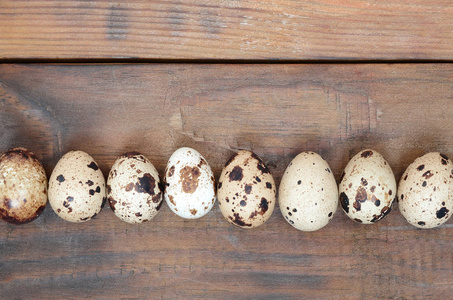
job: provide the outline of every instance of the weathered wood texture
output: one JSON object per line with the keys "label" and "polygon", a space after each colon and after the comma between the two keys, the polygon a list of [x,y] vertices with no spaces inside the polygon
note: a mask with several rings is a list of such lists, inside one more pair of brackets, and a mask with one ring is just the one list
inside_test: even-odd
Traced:
{"label": "weathered wood texture", "polygon": [[0,2],[0,58],[80,59],[95,58],[198,59],[289,59],[293,60],[378,59],[396,60],[401,59],[453,59],[453,6],[450,0],[440,1],[424,0],[382,1],[361,0],[355,1],[322,0],[310,1],[271,0],[257,1],[197,1],[191,0],[171,1],[31,1],[6,0]]}
{"label": "weathered wood texture", "polygon": [[[27,146],[40,157],[49,175],[61,155],[70,149],[80,149],[92,154],[106,175],[117,155],[128,150],[140,151],[151,159],[161,174],[171,153],[180,146],[195,147],[206,157],[218,177],[224,163],[232,152],[240,148],[252,149],[265,160],[278,182],[287,164],[299,151],[314,150],[323,155],[330,164],[337,178],[350,157],[363,148],[370,147],[382,153],[391,164],[398,180],[408,163],[426,151],[440,151],[453,157],[453,65],[408,65],[165,65],[0,65],[0,151],[15,146]],[[367,226],[352,222],[339,209],[330,225],[314,233],[299,232],[286,223],[277,207],[268,223],[250,231],[236,228],[224,220],[217,206],[206,216],[198,220],[186,221],[178,217],[164,204],[154,221],[138,226],[129,225],[118,220],[108,207],[95,219],[83,224],[67,223],[57,217],[48,205],[41,218],[20,227],[0,222],[0,298],[122,297],[141,298],[238,298],[409,299],[447,299],[453,295],[453,230],[452,221],[437,229],[420,230],[407,224],[397,209],[379,223]]]}

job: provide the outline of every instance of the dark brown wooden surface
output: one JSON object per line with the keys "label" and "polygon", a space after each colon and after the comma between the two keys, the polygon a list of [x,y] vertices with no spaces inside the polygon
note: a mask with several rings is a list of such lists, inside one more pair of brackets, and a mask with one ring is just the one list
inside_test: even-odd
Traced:
{"label": "dark brown wooden surface", "polygon": [[29,1],[5,0],[0,2],[0,59],[95,59],[99,58],[192,59],[235,59],[346,60],[379,60],[420,59],[453,60],[453,4],[451,0],[412,0],[390,1],[354,0],[349,1],[329,0],[301,1],[282,0],[244,1],[235,0],[221,1],[172,0],[168,1]]}
{"label": "dark brown wooden surface", "polygon": [[[383,154],[392,167],[398,181],[407,164],[426,151],[440,151],[453,157],[453,66],[449,64],[271,65],[209,65],[175,64],[133,65],[38,65],[0,65],[0,152],[15,146],[25,146],[37,154],[49,175],[57,161],[67,150],[80,149],[92,154],[106,175],[118,155],[129,150],[139,151],[148,156],[162,175],[167,160],[173,151],[182,146],[192,146],[204,155],[218,177],[225,160],[236,150],[242,148],[253,150],[268,164],[278,183],[287,164],[300,151],[311,150],[319,152],[329,163],[337,179],[350,157],[363,148],[371,147]],[[107,206],[95,219],[83,224],[68,223],[58,218],[48,205],[41,217],[29,224],[16,226],[0,221],[0,298],[59,298],[68,297],[180,299],[195,298],[257,298],[274,299],[297,298],[346,299],[447,299],[453,296],[453,225],[451,220],[438,229],[422,230],[409,226],[396,208],[382,221],[373,225],[361,225],[353,222],[339,209],[328,226],[313,233],[299,232],[286,223],[277,207],[269,221],[262,226],[251,230],[236,228],[223,219],[217,204],[210,213],[201,219],[188,221],[179,218],[164,204],[154,221],[136,226],[122,223]]]}

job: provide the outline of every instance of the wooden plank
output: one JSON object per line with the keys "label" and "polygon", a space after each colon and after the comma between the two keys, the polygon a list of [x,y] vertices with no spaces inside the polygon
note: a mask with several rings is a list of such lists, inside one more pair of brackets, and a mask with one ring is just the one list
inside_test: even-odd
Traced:
{"label": "wooden plank", "polygon": [[340,1],[336,0],[296,1],[285,0],[273,1],[197,1],[193,0],[171,1],[25,1],[8,0],[0,2],[0,59],[96,59],[100,58],[167,59],[240,59],[319,60],[398,60],[402,59],[453,60],[453,6],[451,1],[404,0],[396,2],[363,0]]}
{"label": "wooden plank", "polygon": [[[92,154],[106,175],[118,154],[130,150],[137,150],[148,156],[162,174],[170,154],[180,146],[189,146],[198,150],[207,158],[217,178],[224,163],[234,150],[244,148],[253,150],[265,160],[278,183],[287,164],[299,151],[314,150],[323,155],[329,163],[337,179],[349,158],[361,149],[371,147],[384,155],[399,179],[405,167],[419,155],[427,151],[440,151],[453,157],[453,66],[448,64],[362,65],[197,65],[158,64],[154,65],[0,65],[0,152],[17,145],[28,147],[40,157],[49,175],[60,156],[68,150],[80,149]],[[81,224],[67,223],[57,217],[49,206],[35,222],[20,227],[0,222],[0,289],[2,298],[122,297],[139,298],[243,298],[406,299],[448,299],[453,293],[453,228],[452,221],[437,229],[423,230],[410,226],[396,209],[380,222],[369,226],[353,223],[339,210],[328,226],[314,233],[299,232],[287,224],[277,209],[265,225],[251,230],[237,229],[224,220],[216,204],[209,214],[198,220],[187,221],[177,218],[165,204],[154,220],[141,226],[129,225],[118,220],[107,207],[94,220]]]}

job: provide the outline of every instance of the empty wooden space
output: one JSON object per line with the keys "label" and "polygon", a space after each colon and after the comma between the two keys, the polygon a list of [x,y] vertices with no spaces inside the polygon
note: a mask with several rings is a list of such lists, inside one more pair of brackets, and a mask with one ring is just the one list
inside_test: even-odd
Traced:
{"label": "empty wooden space", "polygon": [[114,58],[153,59],[175,59],[320,60],[401,60],[421,59],[444,60],[453,60],[453,6],[451,1],[415,0],[390,1],[354,0],[347,1],[331,0],[299,1],[284,0],[244,1],[235,0],[221,1],[196,1],[192,0],[168,1],[25,1],[8,0],[0,2],[0,59],[110,59]]}
{"label": "empty wooden space", "polygon": [[[284,64],[272,65],[204,64],[81,65],[5,64],[0,66],[0,148],[2,152],[13,146],[24,146],[38,154],[49,176],[59,158],[67,151],[77,149],[91,153],[106,175],[118,155],[131,150],[140,151],[151,160],[161,174],[171,153],[179,147],[188,146],[197,149],[206,157],[217,177],[229,156],[239,149],[252,149],[265,160],[278,183],[287,164],[299,152],[309,150],[318,152],[328,161],[337,179],[349,159],[362,148],[372,148],[384,155],[393,169],[398,180],[409,163],[424,152],[437,150],[453,157],[453,66],[448,64]],[[223,218],[217,204],[210,213],[201,219],[188,221],[178,217],[164,204],[156,218],[142,225],[130,225],[120,221],[107,206],[94,220],[79,224],[69,223],[59,219],[49,206],[35,222],[20,226],[0,222],[0,298],[61,298],[65,297],[126,298],[211,298],[230,299],[234,298],[413,299],[448,299],[453,293],[453,228],[451,220],[437,229],[421,230],[409,225],[395,208],[385,219],[373,225],[363,225],[352,222],[339,207],[330,225],[316,232],[306,233],[298,231],[287,224],[277,207],[269,221],[256,229],[246,230],[234,227]]]}

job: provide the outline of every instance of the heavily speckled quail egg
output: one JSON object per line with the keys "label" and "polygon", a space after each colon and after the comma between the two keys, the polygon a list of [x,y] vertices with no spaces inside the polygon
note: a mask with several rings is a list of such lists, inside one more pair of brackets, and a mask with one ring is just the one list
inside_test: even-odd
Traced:
{"label": "heavily speckled quail egg", "polygon": [[136,224],[146,222],[155,217],[161,207],[162,201],[162,196],[159,176],[157,171],[150,161],[144,156],[137,152],[128,152],[119,157],[115,162],[110,171],[107,182],[107,195],[110,207],[118,218],[128,223]]}
{"label": "heavily speckled quail egg", "polygon": [[90,155],[82,151],[72,151],[67,153],[59,160],[52,173],[49,180],[49,189],[48,193],[50,205],[57,215],[66,221],[75,222],[83,222],[89,220],[95,216],[100,212],[106,198],[105,193],[105,180],[103,175],[97,164]]}
{"label": "heavily speckled quail egg", "polygon": [[396,196],[396,183],[394,175],[391,168],[382,155],[373,150],[368,149],[359,152],[348,163],[343,173],[339,187],[340,203],[343,209],[350,219],[360,223],[368,224],[377,222],[386,216],[391,210],[392,204]]}
{"label": "heavily speckled quail egg", "polygon": [[175,151],[169,159],[165,172],[165,190],[164,197],[167,204],[175,214],[183,218],[190,219],[194,219],[202,217],[210,211],[215,202],[215,179],[212,171],[207,162],[201,154],[192,148],[184,147]]}
{"label": "heavily speckled quail egg", "polygon": [[444,223],[451,217],[453,208],[453,162],[446,156],[437,152],[431,152],[420,157],[407,167],[400,180],[398,188],[398,204],[400,212],[411,225],[421,228],[434,228]]}
{"label": "heavily speckled quail egg", "polygon": [[276,198],[276,188],[273,177],[264,162],[255,154],[249,151],[241,150],[229,159],[221,173],[218,185],[218,197],[220,209],[224,217],[231,223],[242,228],[253,228],[261,225],[267,221],[271,215],[274,209]]}
{"label": "heavily speckled quail egg", "polygon": [[33,153],[24,148],[12,148],[0,157],[0,218],[10,223],[21,224],[30,222],[37,218],[45,208],[47,201],[47,178],[44,170],[41,164]]}
{"label": "heavily speckled quail egg", "polygon": [[286,169],[282,178],[279,189],[279,203],[280,209],[287,222],[297,229],[304,231],[314,231],[322,228],[327,225],[333,217],[338,205],[338,187],[328,163],[319,155],[313,152],[303,152],[293,159]]}

